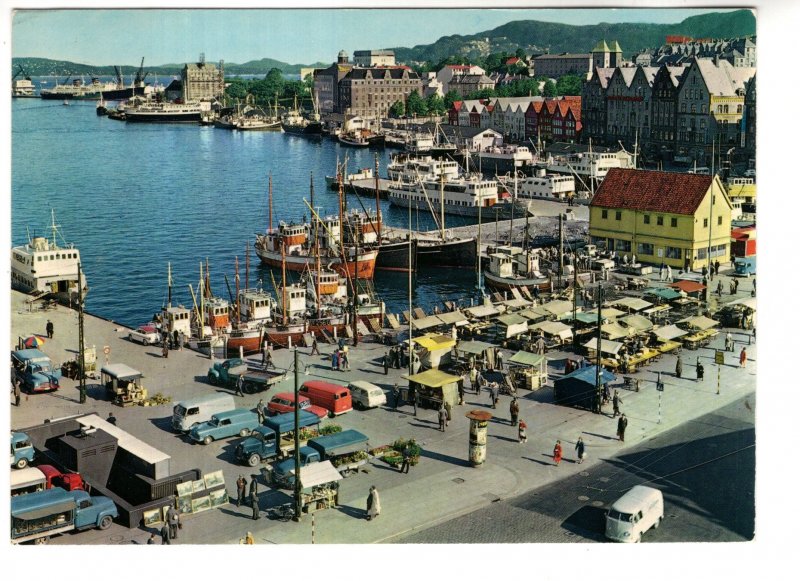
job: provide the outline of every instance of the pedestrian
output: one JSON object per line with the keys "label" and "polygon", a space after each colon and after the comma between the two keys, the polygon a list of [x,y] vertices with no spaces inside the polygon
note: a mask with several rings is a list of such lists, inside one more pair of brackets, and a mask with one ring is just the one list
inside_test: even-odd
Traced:
{"label": "pedestrian", "polygon": [[443,403],[438,410],[439,429],[444,432],[446,424],[447,413]]}
{"label": "pedestrian", "polygon": [[252,510],[252,520],[258,520],[260,516],[258,497],[257,491],[251,487],[250,495],[250,499]]}
{"label": "pedestrian", "polygon": [[586,453],[585,450],[585,445],[581,437],[579,437],[576,443],[575,449],[577,456],[577,464],[581,464],[585,458]]}
{"label": "pedestrian", "polygon": [[527,435],[526,431],[527,429],[527,425],[524,420],[520,420],[518,426],[518,439],[519,443],[527,442]]}
{"label": "pedestrian", "polygon": [[15,400],[15,406],[20,408],[21,400],[21,395],[20,382],[19,378],[15,378],[14,382],[14,386],[12,390]]}
{"label": "pedestrian", "polygon": [[497,353],[496,358],[497,369],[502,371],[503,369],[503,357],[502,352],[498,350],[496,353]]}
{"label": "pedestrian", "polygon": [[109,412],[108,416],[106,420],[107,422],[113,426],[116,426],[117,420],[115,416],[114,417],[113,412]]}
{"label": "pedestrian", "polygon": [[704,368],[698,357],[697,360],[696,364],[696,368],[697,380],[699,381],[703,381],[704,377]]}
{"label": "pedestrian", "polygon": [[381,508],[379,495],[376,486],[371,486],[367,500],[367,520],[370,521],[375,518],[380,514]]}
{"label": "pedestrian", "polygon": [[738,279],[733,279],[733,294],[738,293],[738,289],[739,283]]}
{"label": "pedestrian", "polygon": [[716,292],[719,297],[721,297],[723,293],[722,281],[720,280],[719,279]]}
{"label": "pedestrian", "polygon": [[312,340],[312,344],[311,355],[320,355],[317,340],[315,335]]}
{"label": "pedestrian", "polygon": [[736,285],[734,284],[734,280],[731,280],[729,284],[729,286],[730,294],[733,295],[736,293]]}
{"label": "pedestrian", "polygon": [[459,400],[459,405],[464,405],[465,387],[464,388],[465,377],[463,376],[457,384]]}
{"label": "pedestrian", "polygon": [[52,339],[54,335],[54,326],[51,320],[48,319],[46,325],[46,333],[47,337]]}
{"label": "pedestrian", "polygon": [[169,529],[170,539],[177,539],[178,533],[179,514],[177,510],[174,505],[170,506],[167,512],[167,521],[169,525]]}
{"label": "pedestrian", "polygon": [[676,363],[675,374],[677,378],[681,378],[682,372],[682,359],[680,355],[678,355]]}
{"label": "pedestrian", "polygon": [[536,353],[542,355],[545,353],[546,348],[546,344],[543,336],[541,335],[540,335],[536,343]]}
{"label": "pedestrian", "polygon": [[734,349],[734,346],[732,334],[728,331],[725,338],[725,350],[727,351],[731,351],[731,353]]}
{"label": "pedestrian", "polygon": [[624,441],[624,436],[628,421],[624,413],[623,413],[618,421],[617,431],[617,435],[620,441]]}
{"label": "pedestrian", "polygon": [[410,468],[410,463],[411,455],[410,446],[407,442],[402,451],[402,456],[403,460],[400,469],[401,473],[408,473]]}
{"label": "pedestrian", "polygon": [[179,336],[179,340],[178,347],[179,345],[179,350],[182,351],[184,346],[185,340],[185,333],[182,331],[180,331]]}
{"label": "pedestrian", "polygon": [[479,393],[479,388],[477,378],[477,372],[474,368],[469,370],[469,374],[470,384],[472,387],[474,392],[477,394]]}
{"label": "pedestrian", "polygon": [[659,270],[659,280],[663,282],[665,277],[664,276],[665,270],[665,266],[663,262],[662,263]]}
{"label": "pedestrian", "polygon": [[263,368],[266,369],[267,365],[267,359],[269,351],[269,344],[265,337],[262,346],[262,361],[261,363]]}
{"label": "pedestrian", "polygon": [[179,334],[179,332],[176,328],[173,332],[173,347],[174,349],[178,349],[180,345],[179,340],[180,339]]}
{"label": "pedestrian", "polygon": [[168,340],[164,340],[162,346],[162,357],[164,358],[168,358],[169,351],[169,347]]}
{"label": "pedestrian", "polygon": [[670,265],[667,265],[667,281],[669,282],[673,282],[672,270]]}
{"label": "pedestrian", "polygon": [[400,393],[399,387],[396,381],[392,389],[393,401],[393,405],[395,410],[397,409],[399,405]]}
{"label": "pedestrian", "polygon": [[160,531],[162,541],[161,542],[162,545],[170,545],[170,532],[168,524],[165,522],[162,527]]}
{"label": "pedestrian", "polygon": [[252,532],[248,531],[245,536],[243,544],[249,545],[253,545],[255,544],[254,537]]}
{"label": "pedestrian", "polygon": [[146,543],[146,544],[150,545],[155,544],[155,533],[151,533]]}
{"label": "pedestrian", "polygon": [[556,466],[559,465],[562,458],[562,447],[560,441],[561,440],[557,440],[553,450],[553,459]]}
{"label": "pedestrian", "polygon": [[717,274],[719,273],[720,264],[719,260],[715,260],[714,265],[716,275]]}
{"label": "pedestrian", "polygon": [[514,427],[518,424],[519,406],[518,400],[515,396],[510,403],[510,408],[511,423]]}
{"label": "pedestrian", "polygon": [[496,406],[499,401],[499,387],[497,382],[492,382],[490,391],[492,400],[492,408],[496,410]]}
{"label": "pedestrian", "polygon": [[452,419],[452,407],[449,401],[445,401],[444,406],[446,414],[446,426],[450,427],[449,426],[449,423]]}
{"label": "pedestrian", "polygon": [[243,391],[242,390],[244,382],[243,378],[244,374],[242,372],[237,378],[235,385],[236,391],[235,395],[242,397],[244,397]]}
{"label": "pedestrian", "polygon": [[388,352],[386,352],[383,357],[383,361],[384,373],[386,375],[388,375],[389,363],[389,357]]}
{"label": "pedestrian", "polygon": [[747,359],[747,355],[746,348],[742,348],[739,358],[740,363],[740,367],[745,368],[746,366]]}
{"label": "pedestrian", "polygon": [[272,359],[272,353],[271,348],[269,348],[269,344],[267,344],[267,345],[269,349],[268,350],[266,354],[266,362],[264,367],[265,369],[269,368],[273,368],[275,367]]}
{"label": "pedestrian", "polygon": [[603,384],[603,389],[602,404],[607,404],[611,399],[610,387],[609,387],[608,383]]}
{"label": "pedestrian", "polygon": [[618,393],[618,390],[614,389],[614,394],[612,399],[613,413],[613,418],[620,414],[620,407],[619,407],[622,402],[621,398]]}
{"label": "pedestrian", "polygon": [[246,495],[247,481],[241,473],[236,481],[237,491],[237,507],[241,506],[241,504],[246,503]]}
{"label": "pedestrian", "polygon": [[701,270],[701,271],[701,274],[704,279],[708,274],[708,270],[706,266],[704,264]]}
{"label": "pedestrian", "polygon": [[251,475],[251,481],[249,487],[249,493],[251,498],[258,493],[258,484],[256,479],[256,475]]}
{"label": "pedestrian", "polygon": [[263,424],[264,420],[266,417],[266,405],[263,401],[263,399],[259,399],[259,401],[256,407],[256,411],[258,415],[259,420],[259,424]]}

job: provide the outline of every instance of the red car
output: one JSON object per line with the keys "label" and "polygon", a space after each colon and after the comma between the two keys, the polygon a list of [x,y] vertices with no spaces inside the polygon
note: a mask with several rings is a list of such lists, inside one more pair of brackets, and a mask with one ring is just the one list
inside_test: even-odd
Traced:
{"label": "red car", "polygon": [[[281,392],[274,395],[268,403],[267,408],[269,414],[272,415],[283,413],[294,412],[295,404],[294,406],[295,398],[294,393],[290,392]],[[313,413],[322,419],[328,416],[328,410],[312,404],[309,398],[301,395],[299,398],[299,405],[300,409]]]}

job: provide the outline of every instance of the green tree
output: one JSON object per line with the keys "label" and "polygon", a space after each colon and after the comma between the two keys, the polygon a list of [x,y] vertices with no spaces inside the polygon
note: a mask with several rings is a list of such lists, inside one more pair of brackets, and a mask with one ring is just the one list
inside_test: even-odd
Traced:
{"label": "green tree", "polygon": [[229,85],[225,91],[226,96],[231,100],[244,100],[248,91],[248,82],[242,79],[236,78],[228,80]]}
{"label": "green tree", "polygon": [[405,105],[403,101],[399,100],[392,104],[389,110],[389,115],[394,118],[399,118],[405,115]]}
{"label": "green tree", "polygon": [[556,84],[556,89],[559,96],[569,95],[578,96],[582,94],[583,78],[579,75],[570,74],[559,77]]}
{"label": "green tree", "polygon": [[555,83],[551,79],[547,79],[545,82],[542,93],[543,97],[557,97],[557,91]]}
{"label": "green tree", "polygon": [[453,102],[461,100],[460,94],[454,90],[450,90],[445,94],[444,99],[444,107],[449,111],[453,106]]}
{"label": "green tree", "polygon": [[407,110],[409,115],[424,116],[428,113],[426,102],[420,97],[419,93],[415,90],[407,97]]}
{"label": "green tree", "polygon": [[521,60],[525,60],[527,57],[525,50],[523,48],[519,47],[515,52],[515,56]]}
{"label": "green tree", "polygon": [[440,115],[444,114],[446,110],[444,100],[442,97],[435,93],[426,98],[426,103],[427,109],[429,114],[434,115]]}
{"label": "green tree", "polygon": [[495,89],[483,89],[478,91],[474,91],[468,95],[467,94],[466,100],[484,99],[488,99],[493,98],[497,96]]}

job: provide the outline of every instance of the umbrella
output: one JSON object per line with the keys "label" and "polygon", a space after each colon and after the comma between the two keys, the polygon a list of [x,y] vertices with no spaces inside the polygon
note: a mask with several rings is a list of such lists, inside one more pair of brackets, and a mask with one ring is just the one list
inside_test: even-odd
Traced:
{"label": "umbrella", "polygon": [[46,342],[45,338],[39,335],[32,335],[23,341],[24,346],[28,348],[38,348]]}

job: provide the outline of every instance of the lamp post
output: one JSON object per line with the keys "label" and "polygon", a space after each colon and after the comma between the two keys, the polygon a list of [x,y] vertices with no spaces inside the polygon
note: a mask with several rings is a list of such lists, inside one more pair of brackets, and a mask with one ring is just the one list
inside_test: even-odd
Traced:
{"label": "lamp post", "polygon": [[81,266],[78,262],[78,284],[79,330],[79,355],[78,359],[79,387],[79,400],[81,404],[85,404],[87,397],[85,370],[85,343],[84,326],[83,293],[81,281]]}
{"label": "lamp post", "polygon": [[301,519],[302,499],[301,493],[302,487],[300,477],[299,432],[299,385],[300,381],[299,374],[299,352],[297,346],[294,349],[294,458],[295,478],[294,495],[295,507],[293,520],[298,523]]}

